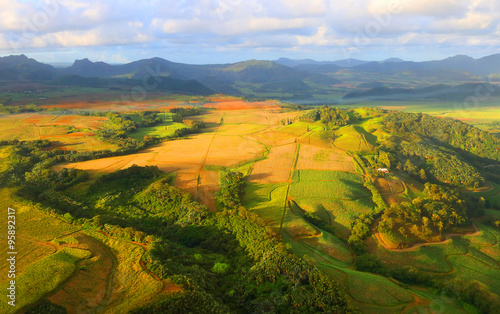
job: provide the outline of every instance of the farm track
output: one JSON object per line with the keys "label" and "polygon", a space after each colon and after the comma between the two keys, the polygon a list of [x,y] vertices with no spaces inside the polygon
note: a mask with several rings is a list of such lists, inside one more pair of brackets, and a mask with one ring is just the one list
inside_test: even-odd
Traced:
{"label": "farm track", "polygon": [[[346,291],[350,298],[360,304],[369,306],[373,307],[373,306],[388,310],[392,308],[396,309],[406,305],[406,308],[402,311],[404,311],[412,307],[416,306],[417,299],[421,300],[414,292],[410,292],[414,298],[413,302],[409,304],[407,303],[403,303],[398,305],[390,306],[382,306],[372,303],[360,301],[355,298],[350,288],[349,281],[349,277],[346,272],[342,270],[342,268],[332,264],[330,261],[313,250],[313,249],[306,245],[302,245],[315,256],[322,260],[322,265],[328,268],[332,271],[338,272],[342,276],[343,280],[342,286],[345,287]],[[349,269],[353,268],[351,266]]]}
{"label": "farm track", "polygon": [[285,199],[284,201],[283,212],[281,220],[279,229],[279,233],[283,232],[282,231],[283,224],[286,216],[287,206],[288,208],[288,202],[290,198],[289,195],[290,187],[291,187],[293,171],[294,171],[297,163],[300,148],[300,144],[296,142],[296,147],[293,164],[292,165],[292,169],[290,170],[287,187]]}
{"label": "farm track", "polygon": [[[199,192],[200,186],[201,178],[203,170],[206,165],[207,160],[214,141],[218,134],[222,123],[220,123],[217,127],[217,128],[211,140],[210,141],[209,145],[199,168],[195,174],[197,176],[196,191],[194,196],[196,200],[201,201],[202,197],[200,195],[200,190]],[[208,199],[209,199],[209,195],[203,195]],[[216,208],[213,208],[212,211],[216,212]],[[207,203],[206,202],[207,207],[209,207]]]}
{"label": "farm track", "polygon": [[[303,235],[299,235],[292,239],[296,242],[300,242],[304,245],[306,245],[299,240],[303,239],[312,238],[316,238],[321,237],[322,233],[322,231],[314,225],[305,220],[304,221],[308,224],[314,229],[316,233],[313,235],[307,235],[309,236]],[[289,201],[288,200],[287,205],[290,211],[291,212],[296,215],[300,217],[302,216],[294,212],[291,205],[291,201]]]}
{"label": "farm track", "polygon": [[[62,291],[71,296],[80,303],[78,310],[69,308],[69,313],[80,313],[84,307],[87,313],[100,313],[110,303],[113,290],[113,278],[118,262],[115,256],[107,246],[92,237],[82,233],[79,233],[83,230],[78,230],[78,231],[69,233],[65,235],[56,238],[64,238],[74,234],[78,234],[90,242],[94,242],[106,255],[106,257],[110,259],[112,264],[110,272],[106,275],[106,287],[104,291],[103,296],[98,305],[94,306],[88,306],[86,302],[89,301],[77,296],[71,295],[70,291],[65,290],[66,286],[74,280],[80,275],[82,275],[79,265],[81,262],[77,263],[73,274],[64,281],[55,289],[42,299],[48,299],[55,296]],[[89,251],[93,255],[95,255],[91,247],[87,248],[83,247],[80,245],[67,244],[65,245],[59,245],[56,247],[62,248],[67,247],[80,249]]]}
{"label": "farm track", "polygon": [[397,249],[391,248],[383,241],[379,234],[377,229],[378,223],[381,218],[377,218],[372,229],[372,233],[375,237],[380,245],[385,249],[390,251],[399,252],[408,252],[415,251],[419,248],[424,246],[435,245],[441,245],[450,243],[452,237],[465,236],[479,236],[481,232],[476,225],[473,225],[475,229],[475,233],[467,233],[463,234],[459,233],[453,233],[445,235],[445,240],[438,242],[417,243],[408,248],[401,249]]}
{"label": "farm track", "polygon": [[135,245],[141,247],[141,248],[143,252],[140,259],[139,258],[139,263],[142,269],[155,280],[160,282],[162,285],[160,292],[171,291],[179,291],[178,286],[174,284],[166,282],[153,273],[148,269],[147,268],[145,263],[142,259],[143,255],[148,251],[148,246],[145,244],[140,242],[130,241],[123,240],[112,236],[104,232],[100,231],[97,231],[100,233],[104,235],[117,241],[123,242]]}
{"label": "farm track", "polygon": [[[78,233],[82,230],[79,230],[57,238],[63,238],[76,233],[83,237],[90,242],[94,242],[101,249],[99,256],[105,253],[105,259],[109,259],[111,262],[111,267],[109,272],[107,273],[105,281],[106,282],[104,291],[100,292],[104,295],[97,305],[93,306],[88,305],[86,300],[77,295],[72,295],[70,291],[65,290],[66,286],[69,284],[81,274],[80,268],[77,266],[74,273],[47,296],[49,298],[62,291],[72,296],[79,304],[77,309],[70,309],[69,313],[81,313],[83,309],[87,313],[99,313],[103,312],[112,300],[114,289],[114,279],[118,265],[118,260],[117,258],[110,248],[99,240],[89,235]],[[122,240],[100,231],[97,232],[109,238],[141,247],[142,252],[141,257],[138,262],[144,272],[156,281],[161,282],[161,287],[158,293],[161,293],[169,291],[181,291],[180,287],[174,284],[166,282],[151,272],[147,268],[142,258],[148,248],[146,244],[138,242]],[[61,248],[66,247],[71,247],[83,249],[90,251],[92,255],[96,255],[91,248],[85,248],[71,244],[59,246],[52,244],[53,246]]]}
{"label": "farm track", "polygon": [[36,123],[33,124],[37,130],[38,135],[38,139],[42,139],[40,128]]}

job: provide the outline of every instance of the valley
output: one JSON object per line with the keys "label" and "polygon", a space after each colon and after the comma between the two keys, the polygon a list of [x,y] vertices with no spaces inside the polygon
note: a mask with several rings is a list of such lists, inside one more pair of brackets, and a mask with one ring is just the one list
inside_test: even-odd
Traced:
{"label": "valley", "polygon": [[[398,231],[380,228],[380,213],[385,208],[424,197],[428,193],[421,179],[413,175],[419,171],[396,165],[399,155],[383,155],[378,148],[382,143],[389,153],[392,142],[402,144],[401,139],[396,140],[387,122],[388,110],[371,108],[349,109],[346,113],[326,108],[307,110],[288,109],[278,103],[246,102],[235,97],[205,101],[166,101],[120,108],[120,116],[139,121],[141,111],[157,111],[160,118],[154,127],[140,127],[128,134],[137,141],[145,137],[166,138],[192,121],[201,121],[206,125],[201,133],[163,141],[136,152],[78,162],[57,163],[52,169],[56,171],[83,170],[89,178],[62,188],[57,194],[77,206],[66,209],[70,214],[48,216],[44,212],[59,202],[41,196],[42,210],[33,208],[36,217],[43,217],[51,227],[40,234],[27,235],[23,245],[30,243],[42,247],[32,251],[37,257],[24,257],[31,262],[18,268],[26,276],[35,271],[38,263],[55,263],[45,259],[56,258],[56,254],[71,254],[77,258],[70,263],[59,282],[47,286],[48,301],[76,313],[94,310],[106,312],[121,311],[121,301],[133,292],[137,303],[127,305],[130,309],[158,300],[162,293],[184,293],[182,287],[149,269],[143,256],[151,247],[151,240],[126,240],[99,227],[99,220],[114,220],[107,212],[122,201],[114,198],[123,193],[133,195],[129,185],[113,187],[119,194],[107,192],[93,206],[101,214],[82,224],[81,219],[89,216],[76,207],[86,206],[91,188],[110,174],[134,168],[153,167],[170,176],[173,185],[189,193],[194,201],[200,202],[211,212],[220,212],[224,208],[219,199],[223,172],[241,173],[246,179],[241,205],[257,216],[274,236],[281,240],[288,250],[319,269],[343,287],[351,303],[359,309],[370,312],[432,311],[437,307],[456,312],[465,312],[453,295],[435,295],[417,282],[409,285],[396,276],[398,269],[410,269],[421,276],[436,276],[442,280],[480,280],[491,293],[500,294],[497,250],[500,231],[478,218],[463,227],[452,227],[442,235],[432,231],[432,235],[422,236],[419,231],[402,236]],[[78,115],[78,108],[65,107],[72,112],[65,114],[54,114],[50,111],[1,116],[5,156],[16,149],[13,140],[49,140],[46,152],[117,150],[121,143],[111,144],[97,132],[111,118]],[[469,196],[483,195],[490,206],[495,204],[498,186],[494,181],[484,181],[480,192],[469,192]],[[178,106],[200,108],[200,114],[184,118],[183,124],[176,125],[169,110]],[[366,223],[367,234],[354,242],[352,227]],[[391,162],[389,175],[381,176],[375,169]],[[429,163],[419,164],[429,176],[437,169]],[[141,285],[141,299],[128,287]],[[3,188],[6,198],[15,199],[14,191]],[[379,261],[371,266],[363,266],[364,259]],[[4,162],[4,169],[10,169],[8,156]],[[23,222],[23,229],[36,231]],[[34,206],[17,203],[12,206]],[[67,253],[68,247],[77,253]],[[487,214],[496,212],[487,208]]]}
{"label": "valley", "polygon": [[[500,153],[498,96],[494,93],[472,105],[462,98],[478,85],[463,87],[468,78],[446,81],[451,85],[432,87],[441,96],[428,99],[420,94],[431,80],[418,71],[418,79],[397,87],[395,75],[385,89],[365,81],[390,75],[367,63],[348,68],[302,64],[289,67],[282,63],[256,61],[214,66],[210,73],[222,73],[219,81],[208,77],[208,67],[180,65],[157,59],[161,72],[177,73],[166,83],[134,99],[144,71],[152,64],[111,66],[102,76],[93,62],[82,61],[65,70],[52,70],[53,77],[40,83],[8,83],[1,87],[0,126],[0,203],[18,210],[19,258],[16,279],[19,302],[17,310],[2,304],[1,313],[35,310],[56,313],[174,312],[180,308],[223,313],[255,312],[428,313],[494,313],[500,305],[500,228]],[[363,80],[357,71],[376,73]],[[58,72],[73,76],[64,84]],[[4,271],[10,266],[3,260],[0,266]],[[9,283],[5,277],[0,282],[5,289]],[[200,80],[196,84],[187,73]]]}

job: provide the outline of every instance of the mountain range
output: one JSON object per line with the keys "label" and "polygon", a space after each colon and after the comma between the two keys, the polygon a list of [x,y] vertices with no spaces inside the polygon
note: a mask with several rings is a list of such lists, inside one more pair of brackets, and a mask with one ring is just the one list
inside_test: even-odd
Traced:
{"label": "mountain range", "polygon": [[317,61],[310,59],[297,60],[282,58],[273,61],[251,60],[236,63],[196,65],[172,62],[161,58],[145,59],[125,64],[113,65],[103,62],[93,62],[87,59],[77,60],[69,67],[61,68],[38,62],[23,55],[0,57],[0,80],[19,81],[53,82],[64,85],[73,84],[80,86],[106,86],[144,84],[162,78],[162,84],[155,84],[160,91],[207,94],[216,92],[235,95],[282,94],[288,97],[309,97],[313,94],[327,94],[348,75],[358,78],[360,88],[371,86],[382,89],[383,83],[363,81],[363,77],[394,77],[403,76],[425,81],[427,79],[439,80],[444,83],[455,82],[471,82],[483,80],[486,76],[500,74],[500,53],[477,59],[463,55],[459,55],[441,60],[420,62],[405,61],[397,58],[391,58],[380,62],[349,59],[334,61]]}

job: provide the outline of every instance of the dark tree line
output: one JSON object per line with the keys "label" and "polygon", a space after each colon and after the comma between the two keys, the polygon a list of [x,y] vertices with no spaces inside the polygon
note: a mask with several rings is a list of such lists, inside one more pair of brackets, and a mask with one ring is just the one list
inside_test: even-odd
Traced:
{"label": "dark tree line", "polygon": [[323,106],[319,109],[313,110],[299,117],[299,121],[311,122],[320,121],[330,128],[333,128],[346,125],[351,124],[353,119],[351,118],[346,110],[339,109],[332,107]]}

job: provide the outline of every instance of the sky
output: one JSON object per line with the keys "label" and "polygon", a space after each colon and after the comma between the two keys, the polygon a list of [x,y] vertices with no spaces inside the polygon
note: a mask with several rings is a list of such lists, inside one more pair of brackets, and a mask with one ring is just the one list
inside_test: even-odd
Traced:
{"label": "sky", "polygon": [[76,59],[88,58],[93,61],[103,61],[111,63],[124,63],[147,58],[158,57],[177,62],[197,64],[216,63],[229,63],[252,59],[273,60],[283,57],[294,59],[337,60],[351,58],[366,60],[382,60],[392,57],[415,61],[434,60],[462,54],[477,58],[500,52],[500,1],[492,0],[216,0],[0,0],[0,56],[23,54],[43,62],[72,62]]}

